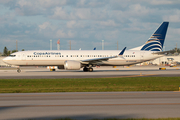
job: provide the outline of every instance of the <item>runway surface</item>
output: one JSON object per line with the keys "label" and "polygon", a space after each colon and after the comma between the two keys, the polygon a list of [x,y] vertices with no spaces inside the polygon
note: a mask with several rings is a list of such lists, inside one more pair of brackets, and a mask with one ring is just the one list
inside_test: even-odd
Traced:
{"label": "runway surface", "polygon": [[65,118],[69,118],[81,120],[88,119],[97,118],[101,119],[106,118],[157,118],[180,117],[180,110],[179,112],[180,104],[180,92],[81,92],[79,93],[32,93],[0,94],[0,115],[1,119],[46,119]]}
{"label": "runway surface", "polygon": [[[0,119],[8,119],[6,120],[15,119],[44,119],[65,118],[80,119],[80,120],[97,118],[101,119],[106,118],[157,118],[180,117],[180,92],[80,92],[78,93],[30,93],[0,94]],[[132,77],[161,76],[180,76],[180,72],[179,67],[166,67],[166,70],[159,70],[159,66],[135,66],[130,68],[122,67],[113,68],[111,67],[105,67],[95,68],[93,72],[83,72],[82,70],[72,71],[59,70],[57,71],[50,71],[45,68],[22,68],[22,73],[17,73],[15,68],[0,68],[0,79],[6,79],[11,78],[15,79],[38,78],[83,78],[106,77]]]}
{"label": "runway surface", "polygon": [[[116,77],[135,77],[158,76],[180,76],[180,67],[173,67],[165,66],[167,67],[161,66],[134,66],[132,67],[115,67],[117,68],[110,67],[106,67],[94,68],[94,71],[92,72],[83,72],[83,70],[76,70],[70,71],[64,70],[50,71],[49,69],[43,68],[37,68],[33,67],[27,68],[22,68],[22,72],[21,73],[17,73],[16,68],[0,68],[0,79],[10,79],[8,78],[15,79],[23,79],[30,78],[28,79],[43,78],[89,78]],[[162,67],[167,69],[165,70],[159,70],[159,68],[163,68]]]}

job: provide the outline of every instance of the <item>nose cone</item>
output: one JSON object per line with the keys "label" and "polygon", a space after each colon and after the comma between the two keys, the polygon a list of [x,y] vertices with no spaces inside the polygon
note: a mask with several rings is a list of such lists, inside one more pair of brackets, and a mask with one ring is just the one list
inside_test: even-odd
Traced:
{"label": "nose cone", "polygon": [[4,63],[9,64],[8,62],[9,58],[7,57],[6,56],[3,60]]}

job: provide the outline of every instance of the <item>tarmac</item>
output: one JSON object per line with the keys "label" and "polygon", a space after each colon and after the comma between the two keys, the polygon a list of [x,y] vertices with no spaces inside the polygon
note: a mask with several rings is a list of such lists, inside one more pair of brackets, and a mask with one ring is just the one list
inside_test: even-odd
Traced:
{"label": "tarmac", "polygon": [[110,118],[119,118],[123,119],[128,118],[180,118],[180,110],[179,112],[180,104],[180,92],[77,92],[70,92],[68,93],[26,93],[4,94],[0,94],[0,119],[11,120],[18,120],[37,119],[50,120],[59,118],[69,118],[79,120],[95,119],[95,118],[99,119]]}
{"label": "tarmac", "polygon": [[[80,120],[88,119],[92,119],[99,118],[97,119],[112,118],[122,118],[120,119],[130,118],[180,118],[180,92],[176,91],[162,92],[157,91],[155,92],[80,92],[58,93],[18,93],[0,94],[0,119],[13,120],[40,119],[49,120],[59,118],[70,118]],[[83,72],[81,68],[81,70],[75,70],[71,71],[63,70],[51,71],[48,69],[41,67],[28,67],[22,68],[22,73],[17,73],[16,68],[0,68],[0,79],[26,79],[47,78],[51,79],[60,78],[97,78],[104,77],[102,78],[111,77],[141,77],[164,76],[162,77],[180,76],[180,67],[158,66],[133,66],[131,67],[106,67],[94,68],[94,72]],[[159,68],[164,68],[160,71]]]}
{"label": "tarmac", "polygon": [[[96,78],[115,77],[139,77],[156,76],[171,77],[176,76],[180,76],[180,67],[159,66],[140,66],[124,67],[120,66],[115,68],[111,67],[101,67],[97,68],[95,67],[93,72],[83,72],[83,70],[62,70],[50,71],[50,70],[43,67],[22,67],[21,69],[21,73],[18,73],[16,69],[17,68],[0,68],[0,79],[35,79],[37,78],[42,79],[46,78],[50,79],[61,78]],[[159,68],[164,68],[161,70],[159,70]]]}

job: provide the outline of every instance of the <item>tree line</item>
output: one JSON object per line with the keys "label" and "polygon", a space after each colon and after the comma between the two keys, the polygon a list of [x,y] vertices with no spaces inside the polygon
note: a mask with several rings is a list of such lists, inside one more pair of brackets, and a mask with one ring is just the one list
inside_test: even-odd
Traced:
{"label": "tree line", "polygon": [[[18,52],[18,50],[8,50],[6,46],[5,46],[3,50],[3,52],[2,56],[8,56],[13,53]],[[24,49],[21,50],[24,51]]]}
{"label": "tree line", "polygon": [[177,53],[180,53],[180,48],[175,48],[169,51],[171,54]]}

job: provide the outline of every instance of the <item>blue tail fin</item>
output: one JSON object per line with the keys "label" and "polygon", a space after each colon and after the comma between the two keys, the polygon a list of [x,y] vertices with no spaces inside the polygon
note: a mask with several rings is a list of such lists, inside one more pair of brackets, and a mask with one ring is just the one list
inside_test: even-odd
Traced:
{"label": "blue tail fin", "polygon": [[141,50],[150,51],[162,51],[163,47],[163,46],[165,39],[166,34],[169,22],[163,22],[160,26],[149,39],[142,47]]}

